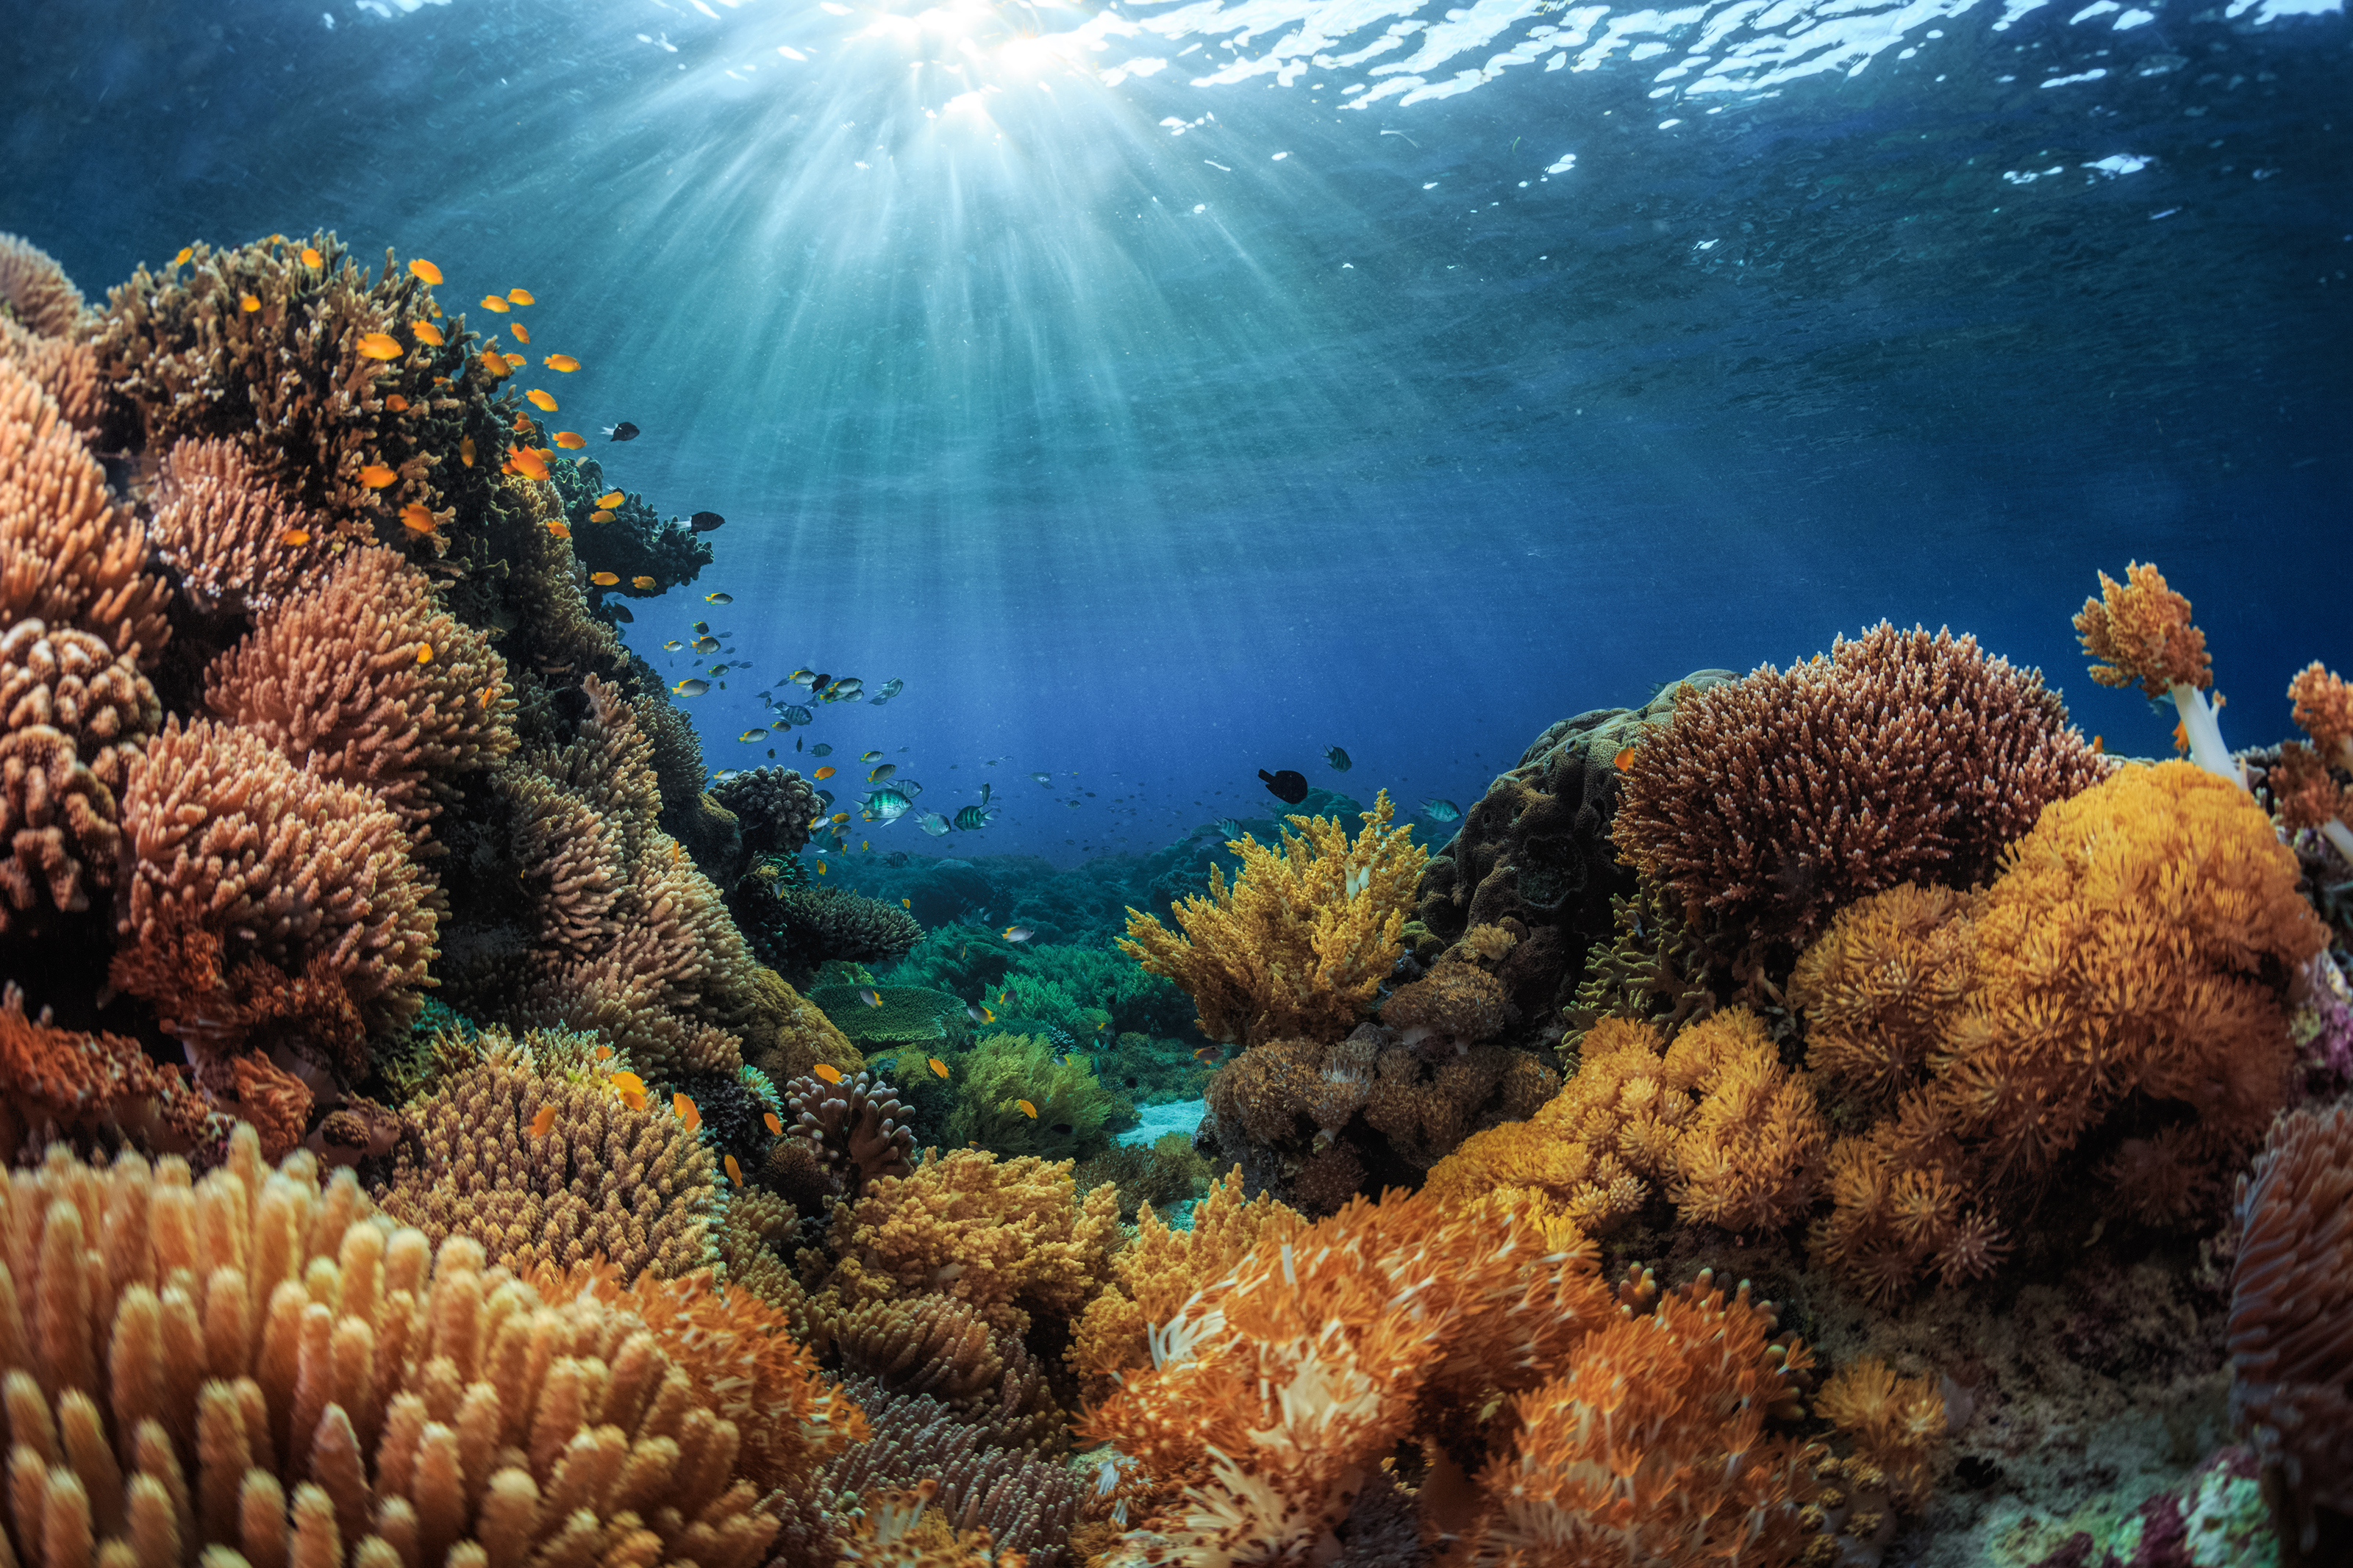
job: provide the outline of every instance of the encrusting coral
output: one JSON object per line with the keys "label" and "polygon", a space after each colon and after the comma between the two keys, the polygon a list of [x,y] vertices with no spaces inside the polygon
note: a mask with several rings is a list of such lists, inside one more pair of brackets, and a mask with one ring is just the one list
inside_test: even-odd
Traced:
{"label": "encrusting coral", "polygon": [[636,1317],[585,1296],[551,1308],[526,1284],[486,1265],[479,1244],[455,1237],[434,1254],[422,1235],[376,1217],[347,1172],[322,1185],[307,1154],[268,1171],[250,1131],[238,1131],[225,1166],[192,1185],[185,1164],[125,1157],[95,1171],[54,1150],[41,1168],[5,1176],[10,1289],[0,1306],[0,1342],[12,1450],[8,1518],[11,1561],[153,1568],[232,1564],[495,1564],[697,1563],[699,1568],[757,1568],[777,1526],[738,1467],[739,1428],[700,1406],[692,1383]]}
{"label": "encrusting coral", "polygon": [[1389,828],[1393,809],[1384,790],[1353,841],[1341,822],[1331,818],[1292,816],[1279,851],[1247,837],[1229,843],[1244,862],[1229,889],[1219,868],[1212,867],[1207,896],[1187,897],[1172,912],[1183,934],[1170,931],[1155,917],[1129,909],[1128,934],[1117,945],[1151,972],[1168,975],[1194,999],[1202,1033],[1213,1040],[1249,1044],[1288,1036],[1339,1037],[1362,1021],[1400,952],[1405,912],[1428,855],[1410,842],[1410,826]]}
{"label": "encrusting coral", "polygon": [[563,1040],[541,1032],[512,1037],[494,1030],[482,1036],[480,1065],[452,1076],[406,1110],[417,1132],[396,1152],[393,1172],[374,1195],[386,1214],[421,1229],[437,1244],[452,1235],[472,1237],[501,1266],[523,1274],[544,1263],[565,1271],[600,1258],[612,1263],[624,1285],[647,1273],[664,1278],[680,1276],[707,1262],[707,1229],[717,1188],[712,1155],[667,1108],[628,1104],[621,1086],[597,1068],[566,1070],[547,1057]]}

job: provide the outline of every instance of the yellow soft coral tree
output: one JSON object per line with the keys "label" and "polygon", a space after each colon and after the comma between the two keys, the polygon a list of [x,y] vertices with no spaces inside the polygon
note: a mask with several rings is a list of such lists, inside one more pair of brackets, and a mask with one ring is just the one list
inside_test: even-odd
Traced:
{"label": "yellow soft coral tree", "polygon": [[1743,1231],[1785,1225],[1800,1215],[1815,1192],[1830,1134],[1810,1089],[1783,1068],[1759,1018],[1744,1008],[1712,1016],[1684,1029],[1669,1047],[1650,1022],[1607,1017],[1588,1035],[1578,1072],[1531,1118],[1473,1134],[1430,1173],[1429,1191],[1454,1198],[1496,1192],[1535,1216],[1555,1247],[1571,1247],[1579,1235],[1596,1234],[1662,1194],[1674,1201],[1683,1219]]}
{"label": "yellow soft coral tree", "polygon": [[2297,866],[2261,808],[2239,785],[2185,763],[2122,769],[2091,790],[2046,808],[2033,831],[2005,852],[2003,872],[1980,897],[1950,900],[1939,913],[1896,889],[1846,910],[1799,966],[1791,995],[1825,1039],[1824,1081],[1895,1099],[1877,1124],[1836,1144],[1831,1160],[1833,1210],[1815,1229],[1819,1252],[1885,1296],[1933,1265],[1952,1279],[1987,1271],[1999,1254],[1999,1212],[2042,1189],[2078,1147],[2120,1121],[2159,1128],[2117,1138],[2103,1168],[2121,1209],[2148,1219],[2174,1217],[2212,1199],[2283,1103],[2294,1058],[2282,994],[2287,975],[2325,944],[2326,931],[2297,890]]}
{"label": "yellow soft coral tree", "polygon": [[1193,998],[1202,1031],[1212,1039],[1248,1046],[1283,1036],[1336,1039],[1366,1016],[1375,995],[1402,951],[1402,931],[1428,853],[1410,842],[1410,825],[1390,828],[1393,805],[1383,790],[1353,842],[1337,818],[1290,816],[1299,834],[1284,832],[1280,851],[1249,837],[1228,842],[1244,862],[1229,888],[1220,868],[1211,868],[1208,895],[1187,897],[1173,910],[1182,935],[1131,907],[1127,935],[1118,945],[1149,971],[1169,976]]}

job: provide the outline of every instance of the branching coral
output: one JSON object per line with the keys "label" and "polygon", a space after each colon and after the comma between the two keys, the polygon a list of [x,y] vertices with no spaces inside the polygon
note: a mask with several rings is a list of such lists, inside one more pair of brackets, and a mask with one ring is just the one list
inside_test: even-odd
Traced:
{"label": "branching coral", "polygon": [[125,1158],[96,1172],[55,1151],[40,1170],[11,1177],[5,1387],[13,1440],[12,1561],[193,1568],[201,1561],[362,1565],[697,1563],[703,1568],[756,1568],[777,1526],[737,1468],[739,1429],[699,1406],[692,1383],[633,1316],[585,1298],[553,1308],[458,1238],[433,1254],[422,1236],[375,1217],[347,1173],[322,1187],[307,1154],[269,1173],[249,1131],[239,1131],[226,1167],[191,1186],[185,1165]]}
{"label": "branching coral", "polygon": [[913,1173],[914,1138],[904,1123],[905,1110],[891,1085],[861,1069],[853,1077],[831,1085],[812,1075],[792,1079],[779,1087],[786,1106],[786,1137],[807,1143],[811,1164],[826,1177],[830,1193],[855,1200],[876,1177],[903,1177]]}
{"label": "branching coral", "polygon": [[2317,1541],[2317,1509],[2353,1517],[2353,1108],[2341,1104],[2325,1110],[2300,1110],[2278,1121],[2249,1174],[2241,1178],[2236,1206],[2241,1237],[2231,1278],[2232,1414],[2279,1484],[2291,1527],[2306,1552]]}
{"label": "branching coral", "polygon": [[2129,563],[2123,584],[2100,573],[2101,597],[2088,598],[2073,621],[2084,651],[2094,660],[2089,672],[2100,685],[2116,688],[2137,684],[2150,699],[2169,695],[2175,703],[2192,759],[2200,768],[2237,782],[2242,776],[2221,734],[2215,710],[2203,693],[2211,683],[2211,667],[2202,634],[2190,621],[2190,602],[2171,589],[2154,563]]}
{"label": "branching coral", "polygon": [[1679,703],[1669,724],[1646,738],[1628,760],[1614,833],[1621,856],[1672,895],[1691,924],[1737,945],[1805,941],[1838,909],[1862,895],[1913,880],[1966,886],[1989,873],[2002,847],[2031,826],[2046,804],[2070,796],[2105,774],[2107,765],[2067,722],[2059,698],[2032,672],[1983,654],[1973,638],[1882,625],[1785,672],[1768,666]]}
{"label": "branching coral", "polygon": [[[131,843],[131,868],[118,927],[121,939],[111,971],[114,984],[154,1003],[170,1030],[200,1054],[230,1055],[273,1015],[303,1026],[329,1015],[345,1015],[327,1037],[311,1041],[351,1082],[365,1076],[353,1026],[402,1022],[414,1013],[433,950],[438,907],[412,858],[402,822],[370,793],[300,770],[256,732],[200,721],[184,727],[174,719],[129,771],[120,814]],[[322,999],[297,994],[296,976],[340,995]],[[285,987],[287,1007],[275,1005],[272,985]]]}
{"label": "branching coral", "polygon": [[143,668],[151,667],[170,636],[164,614],[169,590],[144,568],[148,551],[144,531],[129,509],[112,502],[102,470],[42,388],[5,360],[0,360],[0,627],[37,618],[54,629],[71,628],[89,633]]}
{"label": "branching coral", "polygon": [[392,550],[369,548],[344,553],[316,586],[298,595],[211,666],[206,699],[214,714],[259,733],[290,760],[324,777],[370,788],[413,827],[436,816],[456,774],[487,769],[513,749],[512,702],[503,663],[482,635],[443,611],[424,574]]}
{"label": "branching coral", "polygon": [[[640,496],[626,493],[619,507],[599,507],[598,499],[612,489],[596,459],[560,459],[548,463],[550,479],[561,495],[577,549],[591,570],[609,571],[618,580],[608,591],[629,597],[654,597],[670,588],[691,584],[713,559],[712,543],[673,517],[666,520]],[[641,576],[654,579],[651,586],[640,586],[636,580]]]}
{"label": "branching coral", "polygon": [[365,541],[366,530],[348,521],[336,526],[298,506],[254,469],[242,447],[224,439],[176,441],[161,458],[151,516],[156,558],[174,573],[178,592],[190,605],[204,614],[269,611],[297,587],[322,574],[339,548]]}
{"label": "branching coral", "polygon": [[1606,1017],[1651,1021],[1669,1036],[1715,1010],[1719,1001],[1710,984],[1710,959],[1705,942],[1670,907],[1670,899],[1655,885],[1640,881],[1633,895],[1612,900],[1615,936],[1608,946],[1594,945],[1572,1003],[1563,1010],[1562,1056],[1572,1062],[1588,1031]]}
{"label": "branching coral", "polygon": [[150,1061],[136,1041],[108,1033],[87,1033],[54,1027],[46,1008],[37,1020],[25,1016],[22,991],[11,981],[0,994],[0,1159],[14,1160],[23,1149],[62,1136],[87,1135],[107,1126],[141,1138],[160,1151],[185,1154],[227,1132],[212,1124],[206,1106],[176,1071]]}
{"label": "branching coral", "polygon": [[0,932],[37,923],[45,910],[77,910],[89,907],[89,890],[114,886],[121,844],[116,805],[134,760],[161,721],[159,700],[133,663],[89,633],[26,619],[0,631]]}
{"label": "branching coral", "polygon": [[[795,771],[773,766],[722,774],[710,792],[721,805],[737,816],[746,852],[754,855],[795,855],[808,839],[810,822],[821,813],[815,786]],[[904,952],[903,948],[889,956],[894,960]]]}
{"label": "branching coral", "polygon": [[1400,952],[1405,915],[1427,855],[1410,842],[1410,826],[1389,828],[1393,809],[1384,790],[1354,841],[1334,818],[1292,816],[1299,834],[1283,833],[1280,852],[1247,837],[1230,844],[1244,862],[1229,889],[1220,868],[1212,867],[1208,895],[1186,898],[1173,911],[1182,936],[1132,908],[1122,949],[1152,972],[1167,975],[1194,998],[1202,1032],[1215,1041],[1250,1043],[1288,1036],[1339,1037],[1362,1020]]}
{"label": "branching coral", "polygon": [[48,337],[70,336],[80,324],[84,308],[82,296],[53,258],[18,236],[0,232],[0,306],[6,307],[0,316],[12,317],[33,332]]}
{"label": "branching coral", "polygon": [[[706,1261],[706,1226],[717,1187],[710,1152],[664,1108],[632,1109],[607,1077],[594,1071],[568,1075],[533,1059],[537,1035],[513,1038],[494,1031],[482,1037],[482,1060],[407,1108],[419,1134],[398,1151],[393,1173],[375,1196],[387,1214],[439,1241],[453,1235],[473,1237],[501,1265],[523,1273],[544,1263],[565,1270],[600,1257],[612,1262],[625,1283],[645,1273],[665,1278],[680,1276]],[[552,1112],[543,1131],[537,1130],[542,1112]]]}

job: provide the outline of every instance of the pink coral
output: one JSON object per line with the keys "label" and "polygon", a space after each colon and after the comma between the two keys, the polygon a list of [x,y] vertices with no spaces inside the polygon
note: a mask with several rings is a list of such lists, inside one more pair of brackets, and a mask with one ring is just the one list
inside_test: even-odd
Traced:
{"label": "pink coral", "polygon": [[177,574],[179,593],[200,612],[248,613],[271,609],[296,586],[322,572],[338,547],[366,535],[353,528],[332,529],[327,521],[295,504],[252,467],[240,446],[227,440],[183,440],[172,444],[160,461],[153,512],[155,553]]}

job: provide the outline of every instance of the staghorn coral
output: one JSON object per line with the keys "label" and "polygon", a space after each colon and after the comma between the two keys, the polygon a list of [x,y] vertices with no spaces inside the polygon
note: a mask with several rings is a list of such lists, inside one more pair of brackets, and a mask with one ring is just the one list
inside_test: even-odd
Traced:
{"label": "staghorn coral", "polygon": [[[1945,931],[1911,922],[1897,956],[1925,973],[1918,952],[1938,951],[1936,989],[1949,994],[1966,952],[1967,983],[1936,1018],[1933,1043],[1882,1121],[1832,1148],[1830,1214],[1814,1227],[1816,1254],[1883,1298],[1934,1264],[1950,1279],[1989,1271],[1999,1255],[2001,1210],[2042,1190],[2079,1145],[2106,1146],[2103,1173],[2119,1207],[2147,1221],[2177,1217],[2207,1205],[2284,1100],[2295,1059],[2282,994],[2287,974],[2321,948],[2326,934],[2296,890],[2295,861],[2244,789],[2185,763],[2124,768],[2093,789],[2047,809],[1981,898],[1954,901]],[[1867,1016],[1887,986],[1854,966],[1869,959],[1868,942],[1807,963],[1810,990],[1832,1018]],[[1841,914],[1823,941],[1846,944],[1852,931],[1904,930],[1906,917],[1883,918],[1881,894]]]}
{"label": "staghorn coral", "polygon": [[457,774],[488,769],[513,749],[513,704],[502,661],[481,634],[442,610],[425,574],[390,549],[370,548],[345,552],[316,584],[293,598],[237,646],[216,659],[208,671],[206,701],[214,715],[258,732],[290,760],[321,776],[369,788],[414,829],[438,815]]}
{"label": "staghorn coral", "polygon": [[2299,1110],[2278,1120],[2250,1172],[2240,1178],[2235,1211],[2241,1238],[2232,1269],[2229,1333],[2232,1420],[2251,1440],[2284,1505],[2284,1529],[2309,1553],[2319,1537],[2318,1510],[2353,1517],[2353,1107],[2340,1104],[2327,1110]]}
{"label": "staghorn coral", "polygon": [[[1036,1155],[1050,1159],[1089,1159],[1107,1149],[1113,1132],[1137,1121],[1133,1104],[1103,1086],[1092,1061],[1081,1054],[1060,1055],[1051,1043],[1037,1036],[992,1032],[982,1037],[955,1064],[957,1100],[945,1126],[949,1144],[978,1144],[1003,1155]],[[1036,1114],[1023,1111],[1017,1101],[1028,1100]]]}
{"label": "staghorn coral", "polygon": [[1803,943],[1841,907],[1865,894],[1912,880],[1966,886],[1989,874],[2003,845],[2028,830],[2046,804],[2071,796],[2105,774],[2107,765],[2067,722],[2060,700],[2039,676],[1982,653],[1973,638],[1881,625],[1784,672],[1768,666],[1687,700],[1628,759],[1613,834],[1622,858],[1665,890],[1701,932],[1741,948],[1735,967],[1752,968],[1784,942]]}
{"label": "staghorn coral", "polygon": [[1343,825],[1334,818],[1292,816],[1279,852],[1248,837],[1229,843],[1244,862],[1229,889],[1220,868],[1211,868],[1208,895],[1187,897],[1173,910],[1181,935],[1132,908],[1120,948],[1149,971],[1168,976],[1194,998],[1202,1034],[1216,1041],[1249,1045],[1290,1035],[1336,1037],[1361,1022],[1399,953],[1409,894],[1428,857],[1410,842],[1410,826],[1389,828],[1393,809],[1384,790],[1352,843]]}
{"label": "staghorn coral", "polygon": [[1029,1156],[1000,1162],[987,1152],[962,1150],[928,1159],[909,1176],[875,1179],[860,1200],[839,1206],[831,1225],[831,1245],[839,1260],[824,1289],[836,1314],[869,1302],[934,1291],[969,1301],[989,1324],[1016,1335],[1027,1334],[1034,1316],[1074,1320],[1110,1278],[1110,1259],[1119,1239],[1116,1189],[1103,1185],[1080,1198],[1072,1184],[1070,1162],[1050,1163]]}
{"label": "staghorn coral", "polygon": [[0,359],[0,627],[37,618],[52,628],[87,632],[144,668],[152,666],[170,636],[164,612],[169,592],[159,578],[146,572],[146,533],[132,510],[111,501],[102,469],[61,416],[56,400],[12,363]]}
{"label": "staghorn coral", "polygon": [[366,541],[366,531],[347,521],[338,526],[297,506],[255,469],[241,446],[220,438],[174,442],[160,459],[152,509],[152,535],[157,560],[173,571],[179,595],[202,614],[268,612],[300,586],[322,574],[340,549]]}
{"label": "staghorn coral", "polygon": [[26,618],[0,631],[0,933],[38,924],[46,912],[86,910],[90,889],[108,889],[116,882],[121,837],[117,804],[134,760],[161,721],[160,703],[131,658],[120,656],[90,633]]}
{"label": "staghorn coral", "polygon": [[[391,1173],[374,1194],[386,1214],[439,1241],[456,1235],[476,1239],[501,1266],[524,1273],[543,1264],[565,1270],[599,1258],[611,1261],[624,1284],[646,1274],[666,1279],[684,1274],[705,1262],[707,1224],[716,1190],[712,1156],[665,1107],[632,1109],[607,1078],[594,1071],[566,1073],[536,1058],[546,1035],[484,1034],[480,1063],[470,1071],[451,1075],[406,1110],[418,1131],[398,1150]],[[543,1110],[553,1112],[544,1133],[533,1131]]]}
{"label": "staghorn coral", "polygon": [[13,234],[0,233],[0,319],[12,318],[32,332],[58,339],[72,335],[80,326],[84,309],[83,297],[55,259],[26,239]]}
{"label": "staghorn coral", "polygon": [[550,1308],[526,1285],[484,1265],[480,1246],[455,1238],[433,1255],[421,1235],[375,1216],[348,1173],[322,1186],[307,1154],[268,1172],[250,1130],[239,1129],[226,1165],[192,1186],[185,1165],[122,1158],[100,1172],[54,1151],[40,1169],[6,1178],[11,1225],[5,1390],[15,1448],[9,1524],[13,1561],[195,1568],[195,1563],[336,1564],[407,1563],[696,1563],[701,1568],[756,1568],[777,1526],[736,1469],[738,1429],[697,1406],[691,1383],[634,1317],[586,1299]]}
{"label": "staghorn coral", "polygon": [[903,1124],[905,1111],[891,1084],[864,1070],[838,1084],[829,1084],[813,1075],[792,1079],[781,1086],[787,1118],[786,1138],[806,1143],[809,1164],[823,1174],[829,1194],[856,1200],[876,1177],[903,1177],[913,1172],[914,1138]]}
{"label": "staghorn coral", "polygon": [[107,1126],[141,1138],[157,1150],[183,1154],[226,1136],[226,1127],[216,1123],[204,1101],[175,1070],[153,1063],[136,1041],[104,1032],[87,1033],[54,1027],[46,1007],[37,1019],[26,1016],[22,990],[10,981],[0,993],[0,1161],[12,1161],[28,1147],[40,1146],[60,1136],[85,1136]]}
{"label": "staghorn coral", "polygon": [[200,1057],[228,1055],[281,1024],[322,1052],[351,1083],[365,1076],[361,1028],[399,1025],[416,1012],[438,921],[438,903],[416,866],[400,820],[369,793],[299,769],[255,732],[199,720],[184,727],[174,718],[130,769],[120,808],[132,858],[127,890],[121,898],[111,984],[154,1003],[168,1029]]}
{"label": "staghorn coral", "polygon": [[[719,804],[738,817],[746,852],[754,856],[794,856],[808,840],[810,823],[822,813],[815,786],[793,769],[765,767],[722,774],[710,792]],[[890,955],[892,960],[903,955],[903,949]]]}

